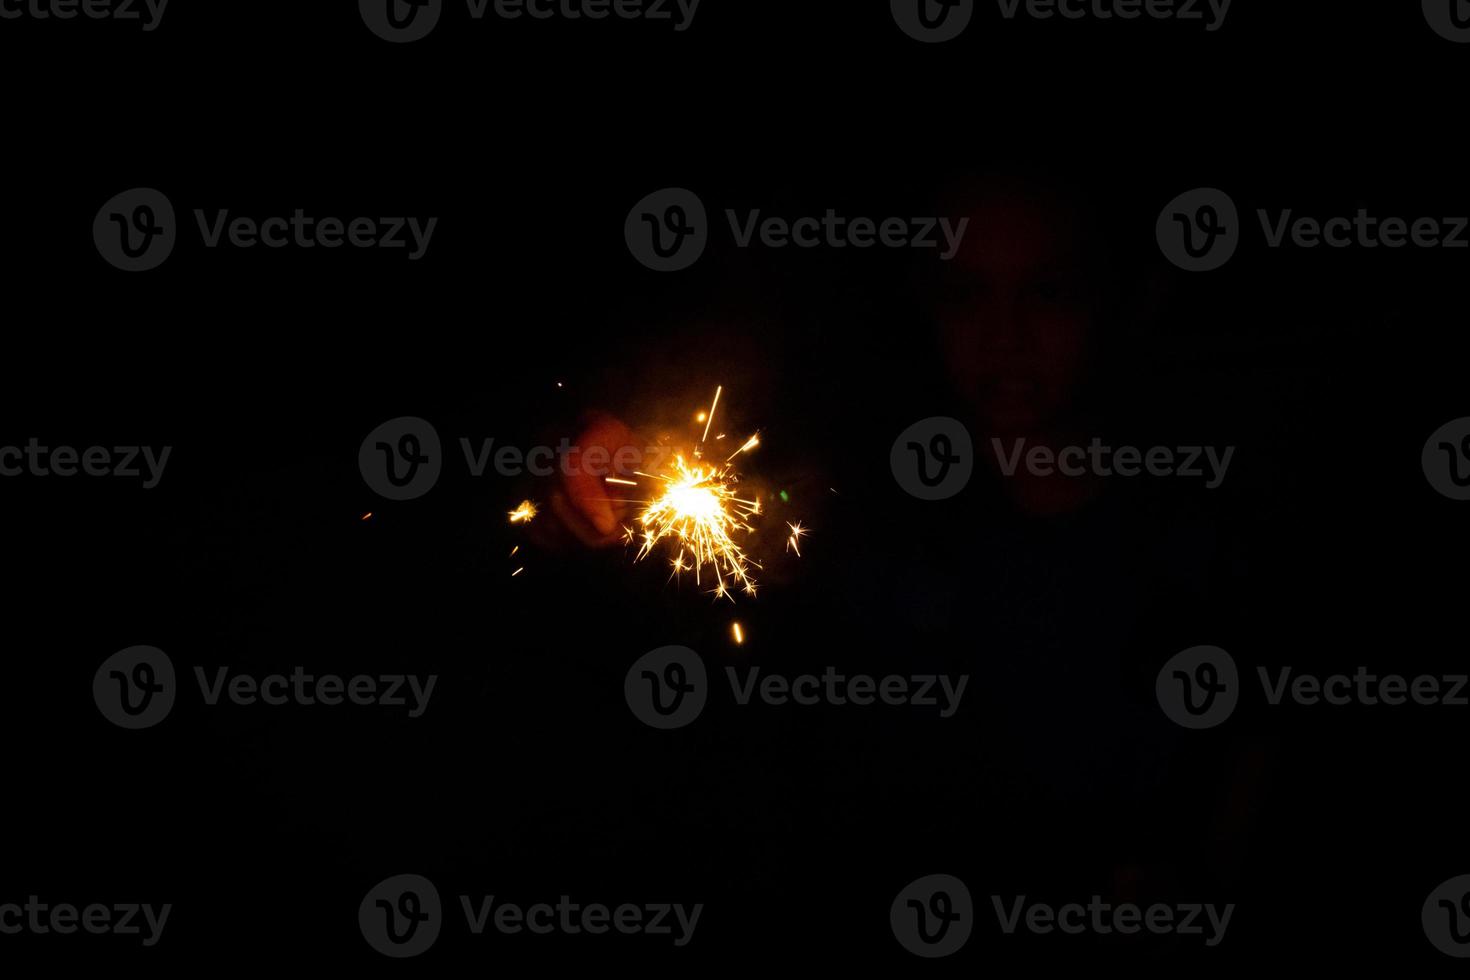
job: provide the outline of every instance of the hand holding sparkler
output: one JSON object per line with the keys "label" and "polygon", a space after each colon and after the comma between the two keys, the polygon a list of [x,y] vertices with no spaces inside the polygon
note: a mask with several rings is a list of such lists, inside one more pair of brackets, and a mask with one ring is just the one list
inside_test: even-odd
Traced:
{"label": "hand holding sparkler", "polygon": [[623,541],[622,528],[633,512],[633,504],[609,492],[605,482],[609,478],[631,479],[644,462],[643,440],[638,439],[626,424],[611,415],[599,413],[594,415],[574,443],[561,476],[560,487],[552,493],[550,509],[562,525],[582,544],[589,547],[606,547]]}
{"label": "hand holding sparkler", "polygon": [[[660,445],[639,449],[631,428],[606,413],[595,415],[576,441],[563,469],[560,488],[553,492],[549,506],[558,529],[564,529],[583,545],[597,547],[621,542],[636,546],[635,560],[645,559],[656,550],[666,552],[674,579],[688,571],[696,584],[717,598],[734,598],[735,591],[754,597],[758,589],[752,573],[763,565],[746,550],[764,512],[760,494],[742,486],[737,460],[761,445],[758,432],[735,445],[724,443],[725,433],[714,427],[723,388],[716,388],[710,407],[695,416],[697,437],[686,443],[660,435]],[[533,523],[538,510],[529,499],[508,514],[509,522],[528,524],[544,542],[551,528]],[[785,550],[799,558],[806,528],[799,522],[786,522]]]}

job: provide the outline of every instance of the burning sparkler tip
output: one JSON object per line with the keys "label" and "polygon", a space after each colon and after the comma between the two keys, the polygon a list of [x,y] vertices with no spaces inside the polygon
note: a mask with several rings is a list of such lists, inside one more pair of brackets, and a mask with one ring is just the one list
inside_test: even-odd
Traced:
{"label": "burning sparkler tip", "polygon": [[[693,571],[696,583],[713,578],[710,595],[734,601],[734,588],[753,598],[758,592],[750,571],[763,567],[741,547],[740,535],[755,532],[751,520],[764,514],[760,495],[741,496],[738,491],[739,476],[733,460],[761,445],[760,432],[751,435],[721,462],[703,458],[723,389],[718,386],[708,409],[694,416],[704,427],[697,443],[673,454],[672,464],[655,474],[639,472],[635,475],[660,482],[660,490],[638,516],[639,533],[626,526],[622,529],[625,542],[633,545],[635,536],[642,539],[634,561],[643,559],[663,540],[678,547],[678,557],[671,560],[671,580],[685,571]],[[799,524],[789,526],[788,550],[800,551],[796,543],[805,531]],[[788,494],[781,492],[782,501],[789,502]],[[726,436],[719,432],[716,442]]]}

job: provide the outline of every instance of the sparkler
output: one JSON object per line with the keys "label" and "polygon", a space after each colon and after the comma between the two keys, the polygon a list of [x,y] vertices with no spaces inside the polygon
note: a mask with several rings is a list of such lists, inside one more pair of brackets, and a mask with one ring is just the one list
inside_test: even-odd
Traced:
{"label": "sparkler", "polygon": [[[752,571],[763,567],[746,552],[741,542],[756,529],[752,522],[764,514],[760,497],[742,495],[736,459],[761,445],[758,431],[722,459],[706,459],[706,444],[723,442],[727,434],[719,431],[711,441],[710,437],[724,387],[718,386],[708,410],[697,412],[694,422],[703,429],[692,449],[675,452],[672,462],[655,473],[636,471],[633,479],[604,476],[605,485],[652,488],[652,497],[622,501],[644,505],[633,527],[623,527],[626,544],[640,543],[634,561],[642,560],[662,545],[670,554],[671,579],[692,571],[697,584],[711,583],[713,597],[734,599],[734,589],[754,598],[758,589]],[[510,524],[528,524],[539,515],[535,502],[526,499],[507,514]],[[800,522],[788,523],[786,550],[801,557],[800,540],[808,531]],[[737,645],[744,644],[744,628],[735,622],[731,633]],[[514,578],[526,570],[522,565],[510,574]],[[518,544],[509,552],[512,559],[521,548]],[[784,490],[779,495],[783,504],[789,500]]]}
{"label": "sparkler", "polygon": [[[733,461],[760,445],[759,434],[752,434],[741,446],[718,463],[704,459],[705,449],[722,393],[718,386],[709,409],[696,415],[696,420],[704,429],[693,452],[675,452],[672,464],[659,474],[638,472],[634,475],[653,482],[656,494],[637,518],[638,530],[625,526],[625,540],[630,544],[642,539],[634,561],[644,559],[660,544],[677,553],[670,560],[673,578],[692,570],[697,584],[713,579],[712,595],[733,599],[733,588],[753,597],[758,589],[751,570],[762,567],[744,549],[739,541],[754,530],[751,521],[763,514],[760,498],[743,496],[738,488],[739,476]],[[793,524],[789,547],[805,530]],[[637,485],[632,481],[609,478],[608,483]]]}

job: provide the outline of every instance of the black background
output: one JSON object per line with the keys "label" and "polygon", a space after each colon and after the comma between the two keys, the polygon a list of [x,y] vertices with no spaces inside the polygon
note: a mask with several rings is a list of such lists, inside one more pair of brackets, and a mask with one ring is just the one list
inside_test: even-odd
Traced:
{"label": "black background", "polygon": [[[383,969],[356,929],[357,901],[388,874],[424,873],[445,896],[493,894],[508,901],[705,902],[698,933],[686,950],[654,937],[466,937],[455,908],[437,947],[404,970],[645,963],[656,969],[857,966],[963,970],[1085,956],[1129,963],[1410,962],[1447,970],[1418,925],[1423,897],[1470,866],[1460,820],[1463,708],[1245,709],[1224,728],[1187,740],[1154,718],[1182,785],[1133,803],[1026,809],[983,777],[976,761],[1031,735],[986,716],[941,723],[918,712],[712,708],[689,730],[658,734],[636,722],[621,698],[628,664],[665,643],[693,646],[713,669],[748,661],[776,671],[969,672],[977,707],[1011,698],[1005,664],[1042,623],[1074,638],[1105,632],[1111,603],[1147,616],[1133,655],[1153,668],[1185,646],[1218,642],[1242,665],[1412,673],[1462,671],[1461,510],[1424,482],[1420,446],[1462,408],[1464,252],[1264,249],[1256,235],[1223,271],[1191,278],[1166,266],[1151,243],[1154,217],[1181,190],[1218,185],[1242,206],[1412,217],[1467,214],[1459,96],[1469,53],[1430,32],[1417,6],[1236,3],[1220,32],[1187,23],[1006,23],[984,5],[961,40],[921,46],[897,31],[885,5],[704,1],[691,31],[650,23],[470,22],[455,4],[428,40],[394,47],[369,34],[352,4],[174,3],[156,33],[119,23],[3,21],[6,347],[0,444],[174,446],[160,487],[85,478],[0,480],[6,587],[3,901],[174,903],[158,948],[115,937],[2,937],[0,959],[148,960],[176,969],[301,962]],[[1101,529],[1165,594],[1072,566],[1088,605],[1021,613],[965,594],[970,554],[1032,566],[1089,553],[1076,542],[1031,554],[1025,528],[997,544],[983,486],[938,506],[903,495],[888,472],[888,447],[908,423],[952,409],[905,257],[837,252],[711,252],[687,273],[659,276],[634,262],[621,237],[627,209],[653,189],[685,185],[710,204],[785,213],[917,214],[947,178],[996,170],[1059,178],[1087,189],[1133,269],[1167,284],[1167,308],[1136,343],[1129,413],[1153,436],[1237,447],[1237,480],[1173,505],[1215,544],[1154,554],[1123,520]],[[701,399],[722,382],[733,410],[767,434],[760,466],[790,486],[814,530],[806,554],[752,603],[717,606],[621,553],[548,555],[511,580],[504,512],[527,492],[511,480],[470,478],[452,455],[434,492],[402,505],[376,498],[357,473],[357,445],[376,424],[402,414],[431,419],[452,451],[459,436],[528,446],[596,407],[620,412],[661,382]],[[441,675],[424,719],[340,709],[204,709],[188,697],[159,728],[125,733],[100,717],[87,691],[99,662],[140,642],[164,648],[177,666]],[[430,254],[205,250],[190,232],[160,270],[127,276],[101,261],[88,231],[102,202],[135,185],[161,188],[179,211],[439,216]],[[998,936],[989,894],[1086,901],[1111,867],[1143,852],[1165,899],[1238,904],[1225,944]],[[942,871],[966,880],[980,913],[970,946],[945,962],[915,961],[888,932],[888,902],[913,878]],[[1247,804],[1250,828],[1226,843],[1210,837],[1208,800]],[[759,355],[759,377],[714,355],[738,331]],[[1214,766],[1241,751],[1260,761],[1243,792]],[[1058,745],[1085,745],[1097,734],[1081,719],[1045,728]],[[738,652],[725,637],[736,615],[752,637]],[[1190,589],[1169,559],[1210,573]],[[672,343],[693,361],[655,360]]]}

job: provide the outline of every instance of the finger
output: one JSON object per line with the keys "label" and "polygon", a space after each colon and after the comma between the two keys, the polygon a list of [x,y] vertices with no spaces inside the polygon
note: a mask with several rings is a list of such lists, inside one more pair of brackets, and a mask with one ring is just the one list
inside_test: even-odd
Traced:
{"label": "finger", "polygon": [[612,535],[617,529],[619,516],[627,511],[626,502],[618,498],[625,495],[611,493],[604,479],[616,471],[636,469],[641,453],[635,448],[631,430],[620,421],[610,416],[600,416],[594,418],[578,439],[569,458],[564,484],[569,499],[600,536]]}

